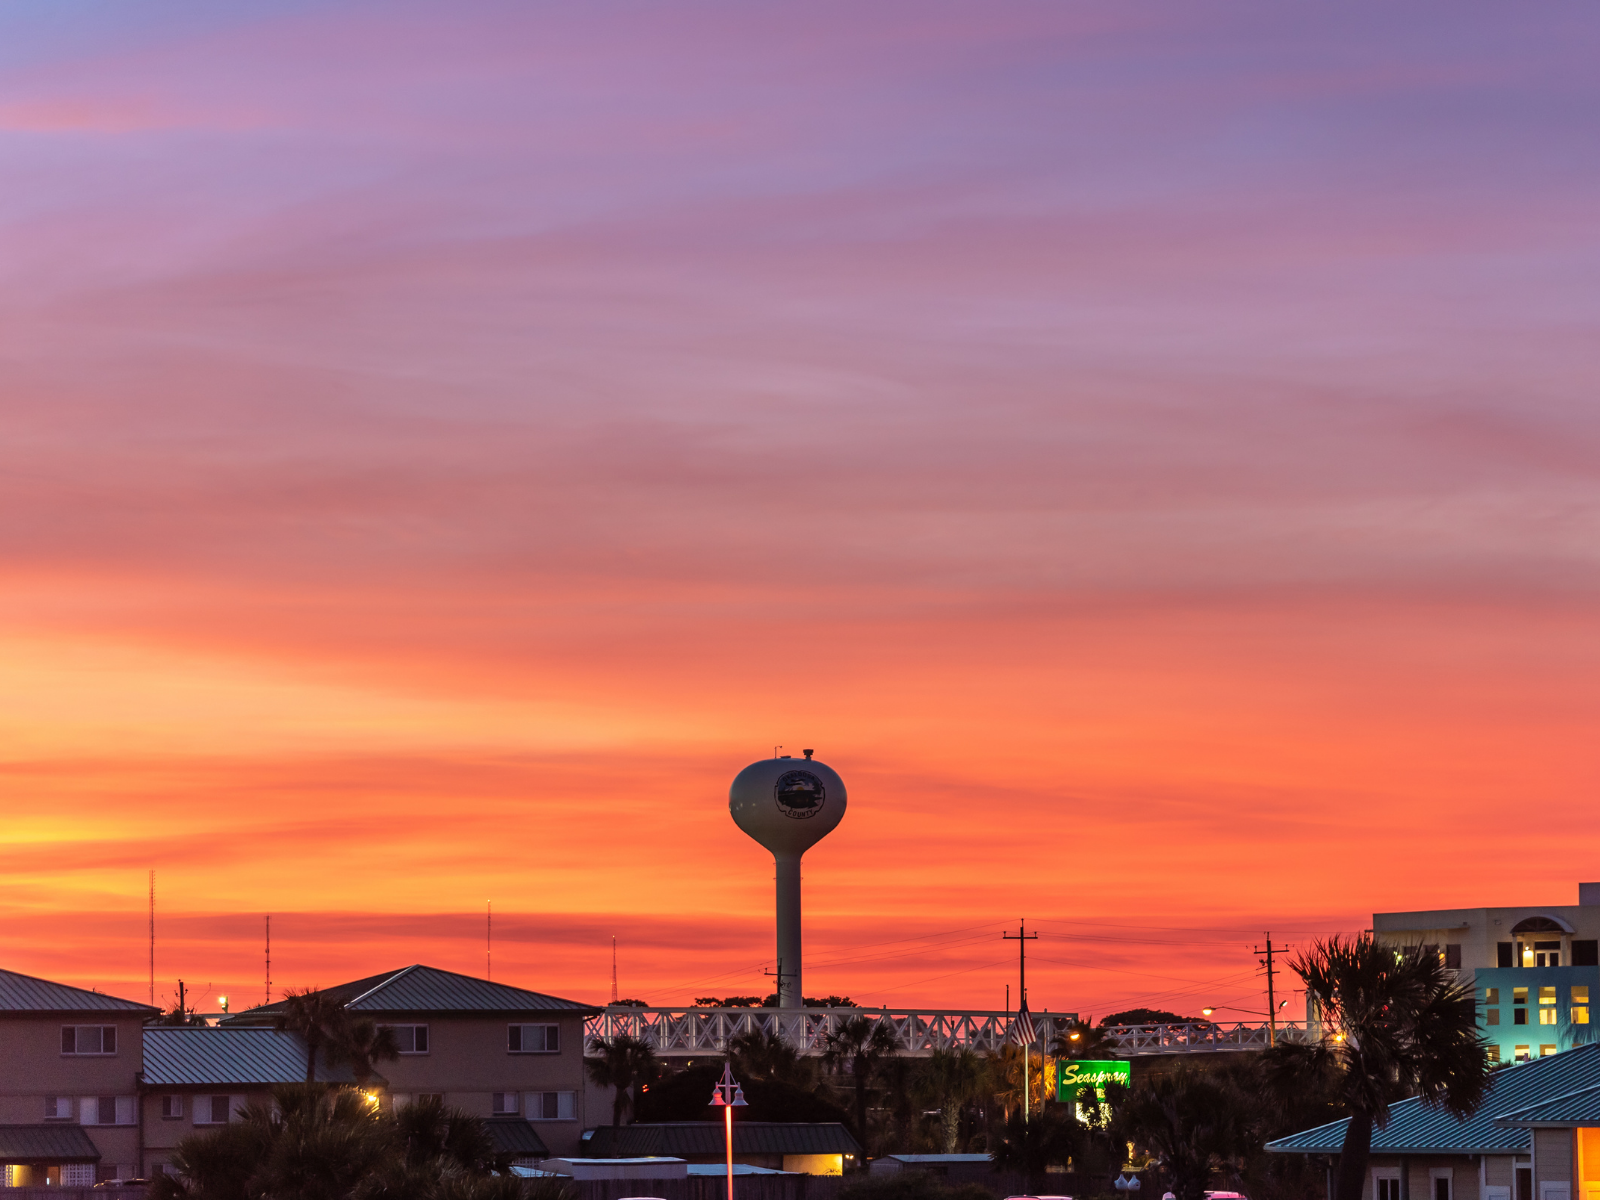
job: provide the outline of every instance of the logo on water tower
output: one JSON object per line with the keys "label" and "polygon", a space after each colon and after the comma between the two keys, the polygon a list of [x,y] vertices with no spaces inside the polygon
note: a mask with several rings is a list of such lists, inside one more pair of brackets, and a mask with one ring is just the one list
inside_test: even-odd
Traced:
{"label": "logo on water tower", "polygon": [[798,819],[810,818],[822,810],[825,799],[825,788],[819,777],[809,771],[794,770],[782,774],[775,784],[774,793],[776,803],[780,811],[787,817]]}

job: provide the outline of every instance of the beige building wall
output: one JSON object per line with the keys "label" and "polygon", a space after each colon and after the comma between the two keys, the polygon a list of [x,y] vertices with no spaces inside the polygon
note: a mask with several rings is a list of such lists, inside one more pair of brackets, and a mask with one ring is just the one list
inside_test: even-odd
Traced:
{"label": "beige building wall", "polygon": [[[134,1172],[139,1164],[137,1114],[138,1074],[142,1068],[142,1018],[117,1012],[47,1016],[29,1014],[0,1017],[0,1060],[6,1068],[0,1072],[0,1124],[82,1124],[102,1156],[102,1168],[125,1167]],[[117,1029],[115,1054],[69,1055],[61,1053],[63,1025],[113,1026]],[[124,1115],[132,1114],[133,1120],[126,1124],[101,1125],[83,1122],[85,1101],[98,1101],[101,1096],[123,1101]],[[47,1097],[65,1097],[70,1101],[69,1120],[45,1120]],[[91,1109],[90,1122],[95,1119],[96,1102]]]}
{"label": "beige building wall", "polygon": [[[575,1015],[530,1013],[496,1016],[381,1015],[381,1024],[427,1024],[429,1051],[378,1064],[378,1071],[389,1080],[388,1092],[398,1098],[426,1094],[442,1094],[446,1104],[485,1118],[495,1115],[494,1094],[516,1094],[518,1114],[528,1118],[554,1157],[580,1154],[582,1130],[588,1125],[610,1122],[609,1093],[595,1112],[595,1095],[588,1090],[583,1063],[583,1017]],[[512,1052],[509,1048],[510,1025],[553,1024],[560,1028],[558,1052]],[[573,1115],[549,1120],[529,1111],[529,1093],[571,1093]]]}
{"label": "beige building wall", "polygon": [[1547,1200],[1547,1185],[1566,1184],[1568,1197],[1572,1196],[1572,1182],[1574,1178],[1574,1131],[1569,1129],[1532,1129],[1535,1188],[1534,1200]]}

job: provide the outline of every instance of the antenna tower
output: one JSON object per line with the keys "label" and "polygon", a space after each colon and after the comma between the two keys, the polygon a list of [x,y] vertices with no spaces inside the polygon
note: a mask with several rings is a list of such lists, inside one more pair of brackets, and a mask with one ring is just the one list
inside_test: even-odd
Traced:
{"label": "antenna tower", "polygon": [[486,978],[492,981],[492,901],[486,901]]}
{"label": "antenna tower", "polygon": [[612,950],[612,974],[610,1003],[614,1005],[618,1003],[619,997],[617,975],[617,940],[614,934]]}
{"label": "antenna tower", "polygon": [[152,868],[149,872],[149,1002],[151,1006],[155,1005],[155,873]]}
{"label": "antenna tower", "polygon": [[265,1003],[270,1004],[272,995],[271,960],[270,915],[265,915]]}

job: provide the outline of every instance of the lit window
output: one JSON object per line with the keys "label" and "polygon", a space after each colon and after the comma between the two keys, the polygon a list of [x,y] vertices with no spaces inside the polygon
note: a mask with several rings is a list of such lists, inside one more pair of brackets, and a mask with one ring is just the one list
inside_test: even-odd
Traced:
{"label": "lit window", "polygon": [[1500,1062],[1500,1048],[1496,1045],[1487,1046],[1486,1055],[1488,1062],[1496,1064]]}
{"label": "lit window", "polygon": [[1589,1007],[1589,989],[1587,985],[1574,985],[1571,989],[1571,1002],[1570,1019],[1573,1024],[1590,1024]]}
{"label": "lit window", "polygon": [[1516,1045],[1514,1049],[1513,1061],[1517,1063],[1527,1062],[1530,1058],[1530,1047],[1527,1045]]}
{"label": "lit window", "polygon": [[1513,1002],[1514,1006],[1513,1025],[1524,1025],[1528,1023],[1527,1017],[1528,987],[1518,987],[1513,989]]}
{"label": "lit window", "polygon": [[1496,987],[1487,987],[1484,991],[1484,1003],[1487,1005],[1499,1005],[1499,989]]}
{"label": "lit window", "polygon": [[1558,1051],[1558,1047],[1553,1044],[1542,1044],[1540,1047],[1540,1057],[1545,1057],[1555,1055]]}
{"label": "lit window", "polygon": [[1556,988],[1552,986],[1540,986],[1539,991],[1539,1024],[1544,1025],[1556,1025]]}

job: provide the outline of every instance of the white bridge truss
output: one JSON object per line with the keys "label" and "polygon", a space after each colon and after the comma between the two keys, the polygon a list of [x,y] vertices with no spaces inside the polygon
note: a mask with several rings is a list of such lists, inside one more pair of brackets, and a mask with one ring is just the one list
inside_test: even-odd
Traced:
{"label": "white bridge truss", "polygon": [[[821,1055],[843,1022],[862,1016],[887,1025],[894,1033],[899,1054],[924,1057],[936,1050],[963,1048],[990,1053],[1021,1039],[1011,1037],[1018,1018],[1009,1012],[846,1008],[644,1008],[616,1006],[586,1020],[585,1044],[623,1034],[650,1044],[658,1056],[673,1058],[725,1054],[732,1041],[752,1031],[777,1036],[805,1055]],[[1112,1026],[1105,1029],[1121,1056],[1253,1050],[1264,1049],[1270,1044],[1268,1023],[1197,1023]],[[1077,1014],[1031,1014],[1035,1044],[1044,1049],[1064,1035]],[[1277,1037],[1283,1041],[1307,1039],[1303,1024],[1287,1022],[1277,1025]]]}

